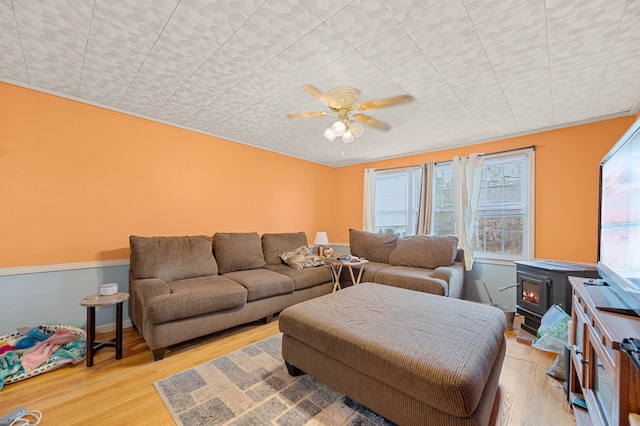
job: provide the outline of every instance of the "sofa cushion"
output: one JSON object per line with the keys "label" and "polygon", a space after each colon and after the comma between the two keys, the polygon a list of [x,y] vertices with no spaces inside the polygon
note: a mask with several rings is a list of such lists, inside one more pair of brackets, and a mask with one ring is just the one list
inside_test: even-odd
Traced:
{"label": "sofa cushion", "polygon": [[247,297],[247,291],[243,286],[228,279],[217,275],[192,278],[167,283],[172,293],[154,297],[148,300],[144,308],[145,320],[152,324],[158,324],[196,316],[218,312],[243,306]]}
{"label": "sofa cushion", "polygon": [[189,278],[218,274],[218,268],[212,252],[212,241],[210,237],[202,235],[192,236],[158,237],[144,237],[132,235],[130,239],[131,257],[131,268],[135,277],[139,279],[152,278],[159,278],[166,282]]}
{"label": "sofa cushion", "polygon": [[452,264],[456,258],[458,238],[454,236],[435,236],[417,235],[396,240],[397,245],[390,254],[389,259],[390,264],[398,266],[407,266],[421,268],[434,269],[440,266],[448,266]]}
{"label": "sofa cushion", "polygon": [[366,259],[374,262],[389,263],[389,255],[396,246],[397,236],[390,234],[382,234],[351,229],[349,230],[350,238],[350,251],[352,255]]}
{"label": "sofa cushion", "polygon": [[267,233],[263,234],[261,238],[262,242],[262,247],[264,258],[266,264],[278,265],[282,263],[282,261],[279,255],[293,250],[299,247],[307,245],[307,238],[305,232],[298,232],[296,233],[275,233],[271,234]]}
{"label": "sofa cushion", "polygon": [[274,296],[292,293],[294,290],[294,282],[291,278],[263,268],[248,270],[231,272],[223,275],[224,277],[232,280],[240,284],[248,290],[247,302],[263,299]]}
{"label": "sofa cushion", "polygon": [[265,265],[260,237],[257,233],[216,233],[214,236],[214,251],[217,261],[220,274],[243,270],[258,269]]}
{"label": "sofa cushion", "polygon": [[266,265],[264,268],[287,276],[293,279],[295,290],[299,290],[308,288],[327,283],[332,282],[331,273],[328,266],[320,267],[308,268],[300,270],[295,269],[283,264],[278,265]]}
{"label": "sofa cushion", "polygon": [[443,280],[432,276],[433,270],[403,266],[393,266],[380,270],[375,276],[375,283],[383,284],[391,286],[440,295],[444,296],[448,296],[448,283]]}
{"label": "sofa cushion", "polygon": [[[380,270],[385,269],[391,267],[391,265],[387,263],[383,263],[375,262],[370,261],[361,265],[353,265],[352,267],[355,278],[359,273],[360,268],[363,268],[363,272],[361,278],[361,282],[373,282],[376,275]],[[353,282],[352,281],[351,276],[347,267],[343,267],[340,279],[340,281],[349,284]]]}
{"label": "sofa cushion", "polygon": [[280,257],[288,266],[299,270],[307,268],[321,266],[325,264],[325,262],[317,256],[312,253],[309,248],[305,246],[302,246],[294,250],[281,254]]}

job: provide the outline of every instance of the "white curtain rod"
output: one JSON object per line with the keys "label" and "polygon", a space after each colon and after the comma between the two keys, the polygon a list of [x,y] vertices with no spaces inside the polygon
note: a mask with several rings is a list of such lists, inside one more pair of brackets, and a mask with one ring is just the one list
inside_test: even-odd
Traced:
{"label": "white curtain rod", "polygon": [[[507,153],[520,151],[524,150],[531,149],[535,151],[537,147],[537,145],[530,145],[532,146],[527,146],[518,148],[514,148],[495,152],[489,153],[484,153],[479,155],[479,157],[502,154]],[[445,160],[447,161],[434,162],[434,164],[443,164],[452,162],[452,160]]]}
{"label": "white curtain rod", "polygon": [[[528,146],[510,149],[489,153],[479,155],[484,156],[501,154],[529,149],[533,149],[535,151],[538,145],[532,145]],[[405,166],[389,168],[379,169],[373,169],[376,171],[382,171],[399,170],[414,167],[419,167],[419,165],[411,165],[409,166]],[[433,162],[433,164],[443,164],[448,163],[453,161],[451,160],[444,160],[446,161]]]}

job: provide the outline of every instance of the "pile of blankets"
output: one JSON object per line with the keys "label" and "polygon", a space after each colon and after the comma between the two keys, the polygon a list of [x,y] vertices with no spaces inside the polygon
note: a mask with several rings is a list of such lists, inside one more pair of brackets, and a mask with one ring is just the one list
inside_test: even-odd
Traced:
{"label": "pile of blankets", "polygon": [[18,329],[23,335],[10,341],[0,342],[0,390],[2,389],[6,379],[21,375],[30,377],[29,373],[37,373],[37,369],[47,366],[49,370],[68,363],[76,364],[86,357],[86,337],[75,334],[72,330],[61,328],[51,333],[40,327]]}

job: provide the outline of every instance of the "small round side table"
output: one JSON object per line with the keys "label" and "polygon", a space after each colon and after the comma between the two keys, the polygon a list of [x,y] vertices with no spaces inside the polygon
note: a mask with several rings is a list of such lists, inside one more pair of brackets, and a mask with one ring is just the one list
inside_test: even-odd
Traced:
{"label": "small round side table", "polygon": [[[115,347],[116,351],[116,359],[122,359],[122,317],[123,303],[129,299],[129,293],[120,292],[113,295],[96,295],[88,296],[80,301],[80,305],[87,307],[87,345],[86,366],[90,368],[93,364],[93,357],[96,352],[104,347]],[[114,305],[116,305],[116,337],[107,341],[95,341],[95,307]]]}

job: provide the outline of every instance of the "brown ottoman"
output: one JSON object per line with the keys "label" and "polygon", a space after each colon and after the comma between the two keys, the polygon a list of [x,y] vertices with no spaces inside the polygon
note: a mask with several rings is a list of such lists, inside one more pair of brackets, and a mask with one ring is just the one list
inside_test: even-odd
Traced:
{"label": "brown ottoman", "polygon": [[282,353],[291,374],[306,372],[379,414],[400,425],[484,425],[489,423],[507,343],[504,336],[506,325],[504,314],[496,308],[466,301],[372,283],[364,283],[334,293],[300,303],[284,310],[279,316],[279,328],[283,332]]}

